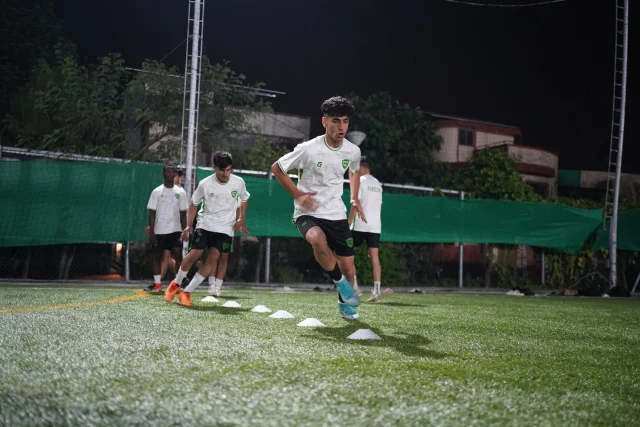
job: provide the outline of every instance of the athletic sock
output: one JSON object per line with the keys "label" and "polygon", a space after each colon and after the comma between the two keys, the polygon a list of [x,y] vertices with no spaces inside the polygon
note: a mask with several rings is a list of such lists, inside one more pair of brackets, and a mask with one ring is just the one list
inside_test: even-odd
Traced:
{"label": "athletic sock", "polygon": [[354,276],[354,281],[353,286],[354,288],[358,287],[357,276]]}
{"label": "athletic sock", "polygon": [[217,279],[213,276],[209,276],[208,278],[208,282],[210,286],[212,286],[216,285],[216,281]]}
{"label": "athletic sock", "polygon": [[205,278],[201,275],[198,273],[196,273],[193,278],[185,289],[184,292],[188,292],[189,293],[193,292],[203,281]]}
{"label": "athletic sock", "polygon": [[154,282],[154,284],[160,284],[161,282],[161,275],[155,275],[153,276]]}
{"label": "athletic sock", "polygon": [[341,281],[343,276],[337,263],[336,262],[334,269],[330,271],[327,271],[334,282],[338,283],[337,282]]}
{"label": "athletic sock", "polygon": [[184,271],[180,268],[176,277],[174,280],[174,281],[177,285],[181,285],[184,278],[187,276],[188,272],[189,271]]}
{"label": "athletic sock", "polygon": [[374,293],[379,295],[380,294],[380,290],[381,282],[379,281],[374,281]]}
{"label": "athletic sock", "polygon": [[223,280],[221,279],[216,279],[216,285],[218,289],[221,289],[222,288]]}

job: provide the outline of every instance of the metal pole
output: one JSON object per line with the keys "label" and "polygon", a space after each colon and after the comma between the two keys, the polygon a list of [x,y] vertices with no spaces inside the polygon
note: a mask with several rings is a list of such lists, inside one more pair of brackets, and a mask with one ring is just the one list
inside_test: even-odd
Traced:
{"label": "metal pole", "polygon": [[125,257],[125,281],[130,281],[130,257],[129,259],[130,251],[130,242],[128,241],[126,242]]}
{"label": "metal pole", "polygon": [[541,284],[544,285],[545,285],[545,253],[543,248],[541,255]]}
{"label": "metal pole", "polygon": [[192,192],[192,171],[194,151],[194,144],[196,120],[195,112],[198,107],[196,104],[199,73],[198,65],[200,36],[200,26],[201,4],[201,0],[195,0],[194,5],[193,38],[192,43],[191,70],[190,92],[189,105],[189,122],[186,161],[186,168],[185,191],[187,196],[187,200],[190,200]]}
{"label": "metal pole", "polygon": [[636,279],[633,287],[631,292],[634,293],[636,290],[636,288],[638,284],[640,281],[640,272],[639,272]]}
{"label": "metal pole", "polygon": [[[461,288],[463,287],[463,274],[464,252],[464,246],[462,242],[460,242],[459,245],[459,258],[458,279],[458,287]],[[463,201],[464,199],[464,191],[460,191],[460,200]]]}
{"label": "metal pole", "polygon": [[[616,166],[614,198],[610,232],[610,287],[615,287],[617,283],[617,236],[618,208],[620,185],[623,144],[625,117],[626,89],[627,80],[628,26],[628,15],[629,1],[625,0],[624,3],[623,44],[622,73],[621,89],[620,120],[618,143],[617,162]],[[616,19],[618,19],[617,10],[616,8]]]}
{"label": "metal pole", "polygon": [[[266,241],[265,256],[265,283],[270,283],[270,272],[271,250],[271,238],[267,237]],[[270,170],[268,174],[268,179],[271,180],[273,179],[273,175]],[[269,192],[271,192],[271,184],[269,187]]]}

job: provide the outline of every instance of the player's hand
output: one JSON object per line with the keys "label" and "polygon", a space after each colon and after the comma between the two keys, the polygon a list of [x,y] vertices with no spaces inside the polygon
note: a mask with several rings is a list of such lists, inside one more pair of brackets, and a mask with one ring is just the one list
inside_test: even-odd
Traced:
{"label": "player's hand", "polygon": [[182,234],[181,232],[181,237],[180,237],[182,241],[188,241],[190,236],[191,235],[193,231],[192,227],[188,226],[183,230]]}
{"label": "player's hand", "polygon": [[364,211],[362,207],[358,202],[354,200],[354,201],[350,202],[352,203],[352,209],[355,209],[358,217],[365,223],[367,223],[366,217]]}
{"label": "player's hand", "polygon": [[148,236],[150,236],[150,226],[147,226],[145,229],[145,234]]}
{"label": "player's hand", "polygon": [[149,243],[153,245],[155,245],[157,240],[156,238],[156,234],[150,232],[149,237]]}
{"label": "player's hand", "polygon": [[249,235],[250,233],[244,222],[245,221],[237,221],[234,227],[234,231],[237,232],[241,232],[244,236]]}
{"label": "player's hand", "polygon": [[313,196],[317,194],[316,192],[306,192],[308,193],[303,193],[296,197],[295,198],[299,205],[306,210],[315,210],[317,206],[317,202]]}

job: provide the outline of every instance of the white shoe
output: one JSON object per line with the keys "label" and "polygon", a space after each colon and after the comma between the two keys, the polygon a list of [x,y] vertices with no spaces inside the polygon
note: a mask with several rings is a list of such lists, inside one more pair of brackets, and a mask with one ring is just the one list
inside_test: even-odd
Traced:
{"label": "white shoe", "polygon": [[215,296],[220,297],[221,295],[221,286],[215,286]]}
{"label": "white shoe", "polygon": [[372,294],[370,298],[366,300],[368,301],[366,302],[381,302],[381,298],[380,298],[379,294]]}
{"label": "white shoe", "polygon": [[219,296],[217,293],[217,288],[215,284],[210,284],[207,291],[209,295],[214,295]]}

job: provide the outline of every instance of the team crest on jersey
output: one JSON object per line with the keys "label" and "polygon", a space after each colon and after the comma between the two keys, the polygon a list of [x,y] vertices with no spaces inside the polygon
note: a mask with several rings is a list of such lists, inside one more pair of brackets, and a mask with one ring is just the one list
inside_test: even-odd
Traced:
{"label": "team crest on jersey", "polygon": [[179,194],[175,194],[176,199],[179,199],[180,197],[180,195]]}
{"label": "team crest on jersey", "polygon": [[353,238],[348,238],[347,240],[346,238],[346,242],[348,246],[348,247],[352,248],[353,246]]}
{"label": "team crest on jersey", "polygon": [[342,159],[342,165],[345,170],[347,168],[349,164],[349,160],[348,159],[344,159],[343,161]]}
{"label": "team crest on jersey", "polygon": [[211,192],[210,195],[210,197],[213,197],[214,196],[214,192]]}
{"label": "team crest on jersey", "polygon": [[233,198],[236,198],[237,194],[237,191],[235,190],[234,189],[231,193],[231,194]]}
{"label": "team crest on jersey", "polygon": [[322,162],[318,162],[317,165],[317,167],[321,167],[322,166]]}

